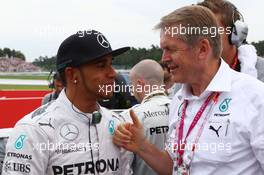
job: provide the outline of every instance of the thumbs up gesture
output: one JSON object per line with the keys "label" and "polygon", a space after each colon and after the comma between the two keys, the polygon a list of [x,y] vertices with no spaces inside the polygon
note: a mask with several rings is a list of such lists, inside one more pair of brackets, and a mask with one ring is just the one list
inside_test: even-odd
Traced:
{"label": "thumbs up gesture", "polygon": [[119,125],[116,130],[114,135],[113,142],[115,144],[118,146],[122,147],[127,150],[132,152],[137,153],[141,148],[145,139],[143,127],[133,110],[130,110],[130,116],[133,122],[134,123],[127,123]]}

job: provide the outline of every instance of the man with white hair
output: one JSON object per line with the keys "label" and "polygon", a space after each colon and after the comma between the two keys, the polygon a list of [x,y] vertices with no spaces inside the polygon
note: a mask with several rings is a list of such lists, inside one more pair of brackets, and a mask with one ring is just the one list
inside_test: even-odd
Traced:
{"label": "man with white hair", "polygon": [[[164,150],[165,148],[166,135],[168,131],[168,120],[169,108],[170,100],[165,93],[164,85],[163,81],[164,77],[164,73],[162,67],[157,62],[153,60],[145,59],[140,62],[133,67],[130,73],[130,78],[132,83],[133,91],[135,97],[140,104],[136,105],[132,108],[135,112],[139,118],[143,125],[146,138],[160,150]],[[142,159],[135,155],[133,160],[132,167],[134,175],[154,175],[156,174]],[[130,120],[129,111],[126,111],[120,114],[127,119]]]}

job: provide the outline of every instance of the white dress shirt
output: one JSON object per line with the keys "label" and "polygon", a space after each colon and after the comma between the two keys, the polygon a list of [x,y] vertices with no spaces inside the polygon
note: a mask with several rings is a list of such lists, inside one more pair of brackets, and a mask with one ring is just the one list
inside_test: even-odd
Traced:
{"label": "white dress shirt", "polygon": [[[221,64],[216,74],[204,92],[199,97],[191,95],[189,86],[184,84],[182,88],[174,97],[172,101],[169,120],[169,137],[167,145],[167,150],[173,160],[175,160],[176,153],[173,152],[173,145],[177,141],[178,135],[174,136],[176,131],[175,127],[178,122],[182,112],[182,104],[184,99],[188,99],[188,105],[185,116],[183,138],[185,138],[188,129],[194,117],[207,97],[214,91],[221,92],[218,101],[215,105],[211,102],[205,110],[201,118],[187,139],[187,144],[183,158],[186,163],[191,151],[191,146],[195,139],[202,122],[209,110],[210,106],[213,106],[212,110],[209,114],[209,118],[205,125],[201,136],[197,144],[191,164],[191,174],[196,175],[263,175],[264,173],[264,88],[264,84],[258,80],[248,75],[234,71],[221,59]],[[172,174],[178,174],[175,170]]]}

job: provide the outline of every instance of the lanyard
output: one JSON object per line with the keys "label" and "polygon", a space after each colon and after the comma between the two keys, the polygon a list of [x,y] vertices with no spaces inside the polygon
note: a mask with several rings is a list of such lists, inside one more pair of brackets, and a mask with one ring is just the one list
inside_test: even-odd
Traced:
{"label": "lanyard", "polygon": [[[190,134],[191,132],[198,122],[209,103],[210,103],[211,99],[213,99],[214,103],[214,105],[217,101],[218,97],[220,93],[218,92],[212,92],[208,97],[200,108],[196,115],[195,116],[189,128],[185,137],[184,141],[182,141],[183,137],[184,124],[184,120],[186,112],[187,107],[188,105],[188,101],[186,100],[184,100],[184,105],[182,110],[182,114],[180,122],[178,129],[178,140],[177,144],[174,145],[174,150],[176,150],[176,146],[178,146],[177,153],[177,157],[178,165],[181,165],[183,161],[183,155],[185,150],[185,146],[187,138]],[[192,148],[192,156],[195,149],[195,144],[198,144],[195,142],[198,142],[199,138],[200,137],[205,124],[208,118],[208,115],[207,115],[204,120],[204,121],[199,130],[196,138]],[[177,131],[177,129],[175,130]],[[177,132],[175,133],[177,134]],[[209,111],[210,113],[210,110]]]}

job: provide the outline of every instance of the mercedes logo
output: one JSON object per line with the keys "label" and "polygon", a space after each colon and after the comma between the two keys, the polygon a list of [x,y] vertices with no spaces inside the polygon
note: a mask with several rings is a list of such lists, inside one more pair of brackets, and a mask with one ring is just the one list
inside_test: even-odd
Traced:
{"label": "mercedes logo", "polygon": [[109,48],[110,46],[109,42],[107,41],[105,37],[101,34],[98,34],[97,36],[97,40],[100,45],[105,48]]}
{"label": "mercedes logo", "polygon": [[74,125],[69,123],[64,124],[61,128],[60,131],[61,138],[62,137],[67,140],[69,141],[73,141],[74,140],[78,137],[79,133],[79,132],[78,128]]}

